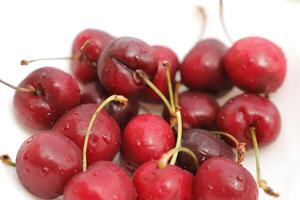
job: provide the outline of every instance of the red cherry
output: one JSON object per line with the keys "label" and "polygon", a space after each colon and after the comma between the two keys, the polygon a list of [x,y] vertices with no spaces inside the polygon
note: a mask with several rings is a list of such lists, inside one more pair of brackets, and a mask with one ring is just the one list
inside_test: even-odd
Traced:
{"label": "red cherry", "polygon": [[216,157],[208,160],[202,164],[199,168],[195,177],[194,190],[194,199],[209,200],[258,200],[258,190],[257,185],[254,179],[250,173],[244,168],[239,164],[229,159],[224,158],[220,157]]}
{"label": "red cherry", "polygon": [[267,93],[276,91],[280,87],[284,80],[286,72],[286,60],[284,55],[280,48],[277,45],[266,39],[257,37],[248,37],[235,42],[234,44],[228,51],[225,58],[226,70],[233,83],[243,90],[254,93]]}
{"label": "red cherry", "polygon": [[27,125],[32,128],[41,129],[50,129],[59,117],[69,110],[74,107],[80,103],[80,91],[78,86],[76,82],[72,76],[66,73],[61,70],[51,67],[44,67],[36,70],[32,72],[20,83],[19,87],[33,89],[34,93],[16,91],[14,98],[15,109],[21,121]]}
{"label": "red cherry", "polygon": [[75,143],[63,136],[59,135],[50,134],[50,132],[42,132],[31,137],[24,142],[18,152],[16,162],[16,169],[19,179],[26,188],[26,189],[39,198],[48,199],[55,198],[62,195],[64,187],[71,177],[81,170],[81,157],[82,153]]}
{"label": "red cherry", "polygon": [[81,104],[94,103],[100,103],[108,96],[107,93],[104,89],[102,85],[97,81],[93,81],[83,85],[82,87],[81,98]]}
{"label": "red cherry", "polygon": [[224,61],[223,61],[227,48],[224,44],[217,40],[213,39],[208,39],[200,41],[193,48],[185,57],[180,68],[181,73],[182,81],[185,85],[191,89],[206,91],[211,93],[218,94],[224,93],[228,91],[232,88],[231,82],[227,76],[225,70]]}
{"label": "red cherry", "polygon": [[[92,81],[97,79],[96,67],[97,61],[103,49],[113,38],[112,36],[105,32],[99,30],[93,29],[86,29],[79,33],[73,41],[72,54],[73,57],[81,56],[80,60],[76,59],[72,59],[71,66],[72,71],[76,78],[82,82],[87,82]],[[91,43],[85,50],[85,55],[81,55],[81,51],[80,49],[88,39]],[[91,66],[93,62],[95,66]]]}
{"label": "red cherry", "polygon": [[101,83],[108,92],[111,93],[120,94],[126,96],[131,96],[136,95],[138,91],[142,89],[144,85],[143,81],[138,78],[135,72],[137,69],[144,71],[151,79],[156,74],[157,70],[157,66],[153,55],[152,48],[147,44],[141,40],[135,38],[123,37],[114,40],[105,48],[98,61],[98,76]]}
{"label": "red cherry", "polygon": [[[103,109],[98,116],[93,126],[88,145],[87,154],[87,158],[89,166],[90,165],[98,161],[105,160],[109,161],[113,159],[117,153],[119,149],[120,145],[120,130],[118,125],[114,119],[110,116]],[[80,149],[83,149],[84,140],[88,125],[92,116],[96,110],[99,104],[83,104],[73,109],[61,117],[57,122],[53,128],[53,132],[63,135],[67,137],[73,141],[78,145]]]}
{"label": "red cherry", "polygon": [[142,164],[150,160],[159,159],[162,155],[164,153],[174,147],[175,141],[173,131],[169,125],[164,119],[157,115],[151,114],[143,114],[135,117],[128,123],[123,133],[122,143],[121,150],[121,154],[126,163],[127,167],[131,169],[135,169]]}
{"label": "red cherry", "polygon": [[232,134],[238,141],[247,143],[248,148],[252,147],[252,141],[251,136],[249,133],[249,127],[255,127],[256,131],[256,135],[258,142],[259,146],[265,146],[269,144],[274,141],[277,137],[280,131],[281,125],[281,120],[279,112],[276,107],[271,101],[266,98],[259,96],[251,94],[241,94],[229,100],[221,109],[218,116],[217,123],[219,129],[225,132]]}
{"label": "red cherry", "polygon": [[134,186],[129,177],[119,166],[111,162],[105,161],[101,161],[96,163],[89,167],[87,171],[82,173],[78,174],[71,179],[65,188],[64,193],[64,200],[127,200],[136,200],[136,192]]}
{"label": "red cherry", "polygon": [[148,161],[137,169],[134,174],[133,178],[133,182],[137,190],[138,200],[146,200],[150,199],[157,200],[193,200],[193,178],[192,174],[176,166],[169,165],[166,167],[161,169],[157,167],[157,161]]}

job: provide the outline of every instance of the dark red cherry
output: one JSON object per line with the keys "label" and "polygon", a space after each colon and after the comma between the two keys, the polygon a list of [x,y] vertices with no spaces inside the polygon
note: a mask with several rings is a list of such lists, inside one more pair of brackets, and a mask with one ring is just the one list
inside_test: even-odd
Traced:
{"label": "dark red cherry", "polygon": [[138,200],[146,200],[150,199],[155,200],[193,200],[193,179],[194,179],[192,174],[176,166],[169,165],[164,168],[158,168],[156,159],[153,161],[149,161],[144,164],[137,169],[134,174],[133,178],[133,182],[137,190]]}
{"label": "dark red cherry", "polygon": [[49,132],[42,132],[35,135],[26,140],[18,151],[16,162],[16,169],[18,177],[27,190],[36,196],[43,199],[52,199],[62,195],[65,186],[69,179],[81,170],[81,162],[82,164],[81,155],[82,155],[81,151],[74,142],[64,136],[52,134]]}
{"label": "dark red cherry", "polygon": [[[114,158],[118,151],[120,146],[120,130],[118,125],[116,122],[106,111],[102,110],[99,114],[94,124],[93,123],[92,133],[90,136],[87,151],[87,160],[89,165],[102,160],[106,160],[110,161]],[[61,117],[57,122],[53,128],[53,130],[55,133],[63,135],[69,138],[73,141],[78,145],[80,149],[83,149],[84,140],[86,133],[88,125],[92,117],[98,106],[98,104],[83,104],[73,109]]]}
{"label": "dark red cherry", "polygon": [[98,81],[94,81],[87,83],[82,86],[81,95],[81,104],[94,103],[100,103],[108,96],[107,93]]}
{"label": "dark red cherry", "polygon": [[[179,65],[179,62],[177,56],[170,48],[164,46],[160,46],[159,45],[155,46],[152,46],[155,58],[157,63],[158,69],[156,74],[152,81],[157,88],[166,96],[168,96],[168,85],[166,77],[166,72],[165,68],[162,63],[166,61],[170,64],[170,73],[172,84],[173,82],[174,85],[176,72]],[[143,95],[143,100],[147,102],[156,103],[161,103],[161,99],[160,98],[151,88],[147,87],[144,92]]]}
{"label": "dark red cherry", "polygon": [[164,119],[157,115],[151,114],[143,114],[135,117],[128,123],[123,133],[121,152],[122,157],[126,163],[126,166],[130,169],[135,169],[142,164],[150,160],[159,159],[162,155],[164,153],[174,147],[175,141],[173,131],[169,125]]}
{"label": "dark red cherry", "polygon": [[[222,157],[234,160],[235,158],[235,154],[233,150],[226,142],[216,135],[206,130],[202,129],[190,129],[183,132],[182,142],[182,146],[187,148],[194,152],[198,160],[200,165],[205,161],[213,157]],[[195,174],[197,170],[194,164],[194,160],[190,156],[185,153],[179,153],[177,161],[177,165],[184,169],[189,171],[194,174]]]}
{"label": "dark red cherry", "polygon": [[157,67],[153,53],[152,48],[147,44],[141,40],[135,38],[123,37],[114,40],[108,44],[109,45],[105,48],[98,61],[98,76],[101,83],[108,92],[110,93],[123,95],[127,97],[135,95],[144,87],[143,81],[139,79],[135,73],[136,70],[141,70],[146,73],[149,78],[153,78],[157,71]]}
{"label": "dark red cherry", "polygon": [[259,146],[265,146],[269,144],[274,141],[277,137],[280,131],[281,125],[281,120],[279,112],[275,105],[268,99],[257,95],[249,94],[242,94],[237,96],[230,99],[221,109],[218,116],[217,123],[219,129],[225,132],[232,134],[238,141],[247,143],[248,148],[252,147],[252,141],[251,136],[249,133],[249,127],[255,127],[256,131],[256,135],[258,142]]}
{"label": "dark red cherry", "polygon": [[205,91],[215,94],[223,94],[228,91],[232,88],[231,82],[225,72],[224,59],[225,53],[227,52],[227,48],[224,44],[217,40],[213,39],[207,39],[198,42],[193,48],[185,57],[180,67],[182,81],[185,85],[191,89]]}
{"label": "dark red cherry", "polygon": [[51,67],[44,67],[36,70],[32,72],[20,83],[19,87],[30,88],[36,91],[32,93],[16,91],[14,98],[15,109],[20,120],[27,125],[32,128],[39,129],[50,129],[54,124],[57,120],[60,117],[67,111],[76,106],[80,103],[80,91],[78,86],[74,78],[69,74],[62,71],[62,70]]}
{"label": "dark red cherry", "polygon": [[248,37],[240,40],[234,43],[234,44],[228,51],[225,58],[226,69],[227,73],[235,85],[244,90],[249,92],[256,93],[268,93],[276,91],[280,87],[284,80],[286,72],[286,60],[284,55],[280,48],[277,45],[266,39],[258,37]]}
{"label": "dark red cherry", "polygon": [[244,168],[239,164],[229,159],[224,158],[220,157],[216,157],[208,160],[203,163],[199,168],[195,177],[194,190],[194,199],[209,200],[258,200],[258,190],[257,185],[254,179],[250,173]]}
{"label": "dark red cherry", "polygon": [[136,192],[133,184],[130,178],[122,168],[115,164],[111,162],[105,161],[100,161],[90,166],[86,172],[80,173],[73,177],[69,182],[65,188],[64,193],[64,200],[136,200]]}
{"label": "dark red cherry", "polygon": [[[93,29],[86,29],[79,33],[73,41],[72,54],[73,57],[81,57],[78,59],[73,59],[71,63],[71,68],[73,73],[76,78],[82,82],[87,82],[97,80],[97,74],[96,69],[97,61],[103,49],[113,38],[112,36],[105,32],[99,30]],[[80,49],[88,39],[91,43],[84,51],[84,56]]]}

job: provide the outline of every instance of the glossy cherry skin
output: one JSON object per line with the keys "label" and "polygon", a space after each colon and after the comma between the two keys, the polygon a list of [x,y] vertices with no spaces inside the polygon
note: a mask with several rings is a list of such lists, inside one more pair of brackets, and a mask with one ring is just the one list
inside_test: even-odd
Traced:
{"label": "glossy cherry skin", "polygon": [[[170,48],[163,46],[155,45],[157,46],[152,46],[155,58],[157,63],[158,69],[156,74],[152,81],[155,86],[166,96],[168,96],[168,85],[166,77],[166,72],[165,67],[161,64],[165,61],[168,61],[170,65],[170,75],[172,83],[174,84],[175,80],[176,71],[177,71],[179,64],[179,62],[177,56]],[[151,88],[147,87],[144,92],[143,95],[143,101],[144,101],[152,103],[160,103],[162,102],[160,98]]]}
{"label": "glossy cherry skin", "polygon": [[137,190],[138,200],[149,200],[147,199],[156,200],[193,200],[193,180],[194,178],[192,174],[176,166],[169,165],[166,167],[161,169],[156,166],[158,161],[154,160],[155,161],[149,161],[145,163],[136,170],[133,177],[133,182]]}
{"label": "glossy cherry skin", "polygon": [[237,96],[230,99],[221,109],[218,116],[217,123],[219,129],[225,132],[232,134],[235,138],[241,142],[247,143],[247,147],[250,148],[252,147],[252,141],[249,132],[249,127],[255,127],[257,140],[260,147],[265,146],[273,142],[277,137],[280,131],[281,125],[281,118],[278,110],[274,104],[267,98],[252,94],[242,94]]}
{"label": "glossy cherry skin", "polygon": [[81,104],[96,103],[100,103],[108,96],[102,85],[97,81],[93,81],[82,85],[81,94]]}
{"label": "glossy cherry skin", "polygon": [[216,157],[207,160],[200,166],[195,177],[194,192],[194,199],[201,200],[258,200],[258,190],[257,185],[254,179],[250,173],[244,168],[239,164],[232,160],[220,157]]}
{"label": "glossy cherry skin", "polygon": [[157,115],[151,114],[143,114],[135,117],[128,123],[123,133],[122,141],[121,152],[122,157],[126,163],[126,167],[131,170],[136,168],[142,164],[150,160],[156,160],[160,158],[162,154],[174,147],[175,141],[173,131],[169,125],[164,119]]}
{"label": "glossy cherry skin", "polygon": [[[96,121],[93,125],[92,132],[89,139],[87,151],[87,156],[88,166],[98,161],[105,160],[109,161],[113,159],[119,150],[121,137],[120,134],[120,129],[118,125],[114,119],[104,110],[102,110],[97,117]],[[61,117],[57,122],[53,128],[53,130],[56,134],[60,134],[66,136],[77,144],[80,149],[83,149],[84,140],[86,133],[88,125],[92,117],[98,106],[98,104],[83,104],[73,109]]]}
{"label": "glossy cherry skin", "polygon": [[65,188],[64,193],[64,200],[136,200],[136,192],[133,184],[130,178],[122,168],[115,164],[111,162],[105,161],[101,161],[94,164],[88,168],[86,172],[78,174],[71,179]]}
{"label": "glossy cherry skin", "polygon": [[144,82],[138,78],[135,73],[136,70],[143,70],[150,79],[154,77],[157,71],[157,67],[151,46],[150,46],[141,40],[135,38],[125,37],[121,37],[123,38],[118,38],[109,43],[107,47],[105,48],[98,61],[98,76],[101,83],[108,92],[112,94],[118,94],[123,95],[127,97],[136,95],[140,90],[144,88]]}
{"label": "glossy cherry skin", "polygon": [[81,165],[82,161],[81,157],[82,153],[75,143],[66,137],[59,135],[55,135],[50,132],[42,132],[35,135],[26,140],[18,151],[16,162],[16,169],[18,177],[27,190],[36,196],[43,199],[52,199],[62,195],[64,187],[71,177],[72,177],[81,170]]}
{"label": "glossy cherry skin", "polygon": [[224,57],[227,51],[227,47],[222,43],[218,40],[212,39],[207,39],[198,42],[193,48],[185,57],[180,67],[182,81],[185,85],[191,89],[204,91],[220,95],[225,93],[232,88],[232,84],[225,71],[224,61]]}
{"label": "glossy cherry skin", "polygon": [[[113,38],[113,37],[106,32],[94,29],[86,29],[79,33],[76,37],[73,42],[72,52],[72,56],[75,57],[80,56],[80,59],[73,59],[71,62],[71,69],[75,77],[80,81],[85,83],[86,82],[97,80],[97,76],[96,67],[98,59],[103,49]],[[87,40],[91,40],[91,44],[86,48],[85,52],[86,56],[82,55],[80,49]]]}
{"label": "glossy cherry skin", "polygon": [[280,87],[284,80],[286,73],[286,60],[284,55],[280,48],[277,45],[266,39],[258,37],[248,37],[240,40],[234,43],[233,45],[228,51],[225,58],[225,65],[227,73],[234,84],[243,90],[253,93],[268,93],[276,91]]}
{"label": "glossy cherry skin", "polygon": [[[202,129],[190,129],[183,132],[182,142],[182,146],[188,148],[195,153],[200,165],[205,161],[213,157],[222,157],[227,158],[233,160],[235,159],[235,154],[232,148],[223,140],[215,134],[209,132],[209,131]],[[184,169],[189,171],[194,174],[195,174],[197,170],[191,157],[185,153],[180,153],[177,160],[177,165]]]}
{"label": "glossy cherry skin", "polygon": [[78,86],[74,78],[69,74],[62,71],[62,70],[51,67],[44,67],[36,70],[32,72],[21,82],[19,86],[25,88],[31,88],[36,91],[34,94],[32,93],[16,91],[14,98],[14,104],[17,115],[22,122],[28,126],[32,128],[39,129],[50,129],[54,124],[57,120],[60,117],[67,111],[76,106],[80,103],[80,91]]}

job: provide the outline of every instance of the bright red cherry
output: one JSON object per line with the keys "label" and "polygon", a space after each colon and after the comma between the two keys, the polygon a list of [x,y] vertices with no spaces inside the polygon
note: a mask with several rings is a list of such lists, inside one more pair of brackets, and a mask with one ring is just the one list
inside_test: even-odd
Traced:
{"label": "bright red cherry", "polygon": [[36,70],[32,72],[20,83],[19,87],[31,89],[34,91],[32,92],[21,92],[17,90],[14,97],[14,101],[15,109],[20,120],[27,125],[32,128],[39,129],[50,129],[54,124],[57,120],[60,117],[67,111],[76,106],[80,103],[80,91],[78,86],[74,78],[69,74],[62,71],[62,70],[51,67],[44,67]]}
{"label": "bright red cherry", "polygon": [[[96,69],[97,61],[103,49],[113,38],[112,36],[105,32],[99,30],[93,29],[86,29],[79,33],[76,37],[73,42],[72,52],[72,56],[75,57],[80,56],[79,60],[78,58],[72,59],[71,66],[72,71],[76,78],[82,82],[87,82],[97,80],[97,74]],[[88,39],[91,43],[84,51],[84,56],[80,49]]]}
{"label": "bright red cherry", "polygon": [[258,37],[248,37],[240,40],[234,43],[234,44],[228,51],[225,58],[226,69],[227,73],[235,85],[244,90],[248,92],[257,93],[268,93],[276,91],[280,87],[284,80],[286,73],[286,60],[284,55],[280,48],[277,45],[266,39]]}
{"label": "bright red cherry", "polygon": [[157,67],[151,46],[150,46],[141,40],[135,38],[123,37],[114,40],[105,48],[98,61],[98,76],[101,83],[108,92],[114,94],[118,94],[123,95],[127,97],[135,95],[142,89],[144,88],[144,84],[142,80],[136,75],[135,70],[141,70],[146,73],[149,78],[153,78],[157,71]]}
{"label": "bright red cherry", "polygon": [[252,147],[252,141],[251,136],[249,133],[249,128],[253,126],[256,130],[256,135],[259,146],[265,146],[269,144],[274,141],[277,137],[280,131],[281,125],[281,120],[279,112],[275,105],[269,100],[267,98],[256,95],[250,94],[242,94],[237,96],[230,99],[221,109],[218,116],[217,123],[219,129],[225,132],[232,134],[238,141],[247,143],[248,147]]}
{"label": "bright red cherry", "polygon": [[164,168],[158,168],[156,159],[153,161],[149,161],[144,164],[137,169],[134,174],[133,178],[133,182],[137,190],[138,200],[146,200],[150,199],[155,200],[193,200],[193,179],[194,179],[192,174],[176,166],[169,165]]}
{"label": "bright red cherry", "polygon": [[[120,129],[118,125],[114,119],[103,109],[99,114],[93,126],[88,145],[87,152],[87,160],[89,165],[90,165],[98,161],[105,160],[109,161],[113,159],[119,150],[121,137],[120,134]],[[86,133],[88,125],[92,117],[98,106],[98,104],[83,104],[73,109],[61,117],[57,122],[53,128],[53,131],[58,134],[64,135],[73,141],[78,145],[80,149],[83,149],[84,140]]]}
{"label": "bright red cherry", "polygon": [[201,200],[258,200],[258,190],[257,185],[254,179],[250,173],[244,168],[239,164],[232,160],[220,157],[217,157],[209,159],[200,166],[195,177],[194,190],[194,199]]}
{"label": "bright red cherry", "polygon": [[101,161],[94,164],[88,168],[86,172],[78,174],[71,179],[65,188],[64,193],[64,200],[136,200],[136,192],[133,184],[129,176],[117,165],[111,162],[105,161]]}
{"label": "bright red cherry", "polygon": [[180,67],[182,81],[185,85],[191,89],[196,90],[206,91],[215,94],[219,94],[219,95],[228,91],[233,87],[225,71],[224,60],[225,53],[227,52],[227,48],[224,44],[217,40],[213,39],[207,39],[198,42],[193,48],[185,57]]}
{"label": "bright red cherry", "polygon": [[16,162],[16,169],[19,179],[26,188],[29,191],[36,196],[43,199],[52,199],[62,195],[64,187],[71,177],[73,176],[81,170],[81,151],[74,142],[64,136],[52,134],[49,132],[42,132],[31,137],[24,142],[18,152]]}
{"label": "bright red cherry", "polygon": [[151,114],[143,114],[135,117],[128,123],[123,133],[122,143],[121,150],[121,154],[126,163],[126,167],[130,169],[135,169],[142,164],[150,160],[160,159],[161,155],[175,146],[175,141],[173,131],[169,125],[164,119],[157,115]]}

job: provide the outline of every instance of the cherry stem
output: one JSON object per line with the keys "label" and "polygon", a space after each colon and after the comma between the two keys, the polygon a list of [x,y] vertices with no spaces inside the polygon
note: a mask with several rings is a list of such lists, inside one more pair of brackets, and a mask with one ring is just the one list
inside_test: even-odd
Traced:
{"label": "cherry stem", "polygon": [[74,57],[54,57],[52,58],[42,58],[38,59],[28,60],[25,59],[21,60],[20,64],[23,65],[29,65],[31,63],[39,61],[55,60],[71,60],[76,58]]}
{"label": "cherry stem", "polygon": [[144,104],[140,103],[139,106],[144,112],[149,113],[150,113],[150,111]]}
{"label": "cherry stem", "polygon": [[90,55],[86,54],[86,51],[88,47],[92,44],[92,40],[88,39],[88,41],[87,39],[81,47],[80,46],[80,51],[82,55],[86,57],[91,66],[96,67],[98,66],[96,66],[97,64],[88,56]]}
{"label": "cherry stem", "polygon": [[228,40],[232,43],[233,43],[233,40],[229,33],[225,23],[224,16],[224,7],[223,0],[219,0],[219,11],[221,24],[224,32]]}
{"label": "cherry stem", "polygon": [[202,23],[201,30],[200,34],[199,41],[202,40],[203,36],[204,38],[205,29],[206,31],[207,21],[207,17],[205,9],[201,6],[197,6],[197,12],[200,17],[201,17]]}
{"label": "cherry stem", "polygon": [[94,113],[90,121],[85,135],[83,149],[83,156],[82,169],[84,173],[87,169],[87,150],[89,138],[92,132],[92,128],[95,121],[98,115],[103,108],[109,103],[113,101],[115,101],[124,104],[126,107],[128,100],[128,99],[123,96],[119,95],[111,95],[111,96],[105,99],[99,106]]}
{"label": "cherry stem", "polygon": [[1,83],[17,91],[22,92],[26,92],[35,94],[36,92],[36,90],[32,88],[28,88],[18,87],[13,85],[6,82],[1,79],[0,78],[0,83]]}
{"label": "cherry stem", "polygon": [[14,163],[8,154],[3,154],[5,155],[1,155],[0,158],[0,159],[3,163],[12,167],[16,167],[16,163]]}
{"label": "cherry stem", "polygon": [[174,94],[174,98],[175,106],[178,107],[179,107],[179,91],[181,84],[181,82],[177,81],[176,81],[175,85]]}
{"label": "cherry stem", "polygon": [[175,110],[174,96],[172,84],[170,70],[170,63],[167,61],[163,61],[162,64],[165,68],[166,72],[166,77],[168,89],[170,102],[170,103],[171,106],[174,114]]}
{"label": "cherry stem", "polygon": [[236,159],[239,164],[243,161],[244,161],[246,152],[246,144],[244,143],[239,142],[235,137],[228,133],[221,131],[211,131],[211,133],[223,136],[229,139],[235,144],[236,148],[237,155],[236,156],[237,158]]}
{"label": "cherry stem", "polygon": [[266,181],[263,179],[261,177],[260,163],[259,150],[258,144],[256,136],[256,131],[255,127],[251,127],[249,130],[249,131],[251,135],[253,145],[255,154],[256,161],[257,179],[257,180],[259,187],[263,189],[265,193],[274,197],[279,197],[279,194],[274,191],[273,189],[268,186]]}
{"label": "cherry stem", "polygon": [[189,149],[185,147],[181,147],[177,148],[174,148],[170,150],[164,154],[162,156],[158,162],[157,165],[159,169],[164,168],[168,166],[168,163],[172,156],[177,153],[182,152],[186,153],[192,157],[194,161],[196,168],[200,167],[199,166],[199,162],[195,154]]}
{"label": "cherry stem", "polygon": [[[182,133],[182,122],[181,113],[179,108],[176,108],[176,114],[175,112],[177,119],[177,137],[176,144],[175,148],[179,148],[181,147]],[[171,165],[175,165],[177,159],[178,153],[179,152],[175,152],[172,157],[170,164]]]}

